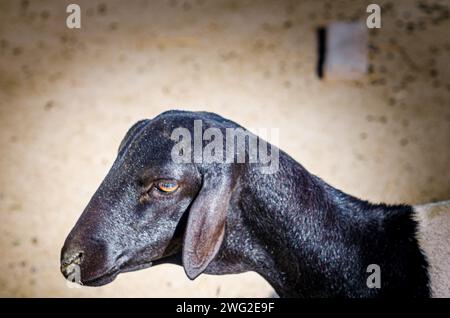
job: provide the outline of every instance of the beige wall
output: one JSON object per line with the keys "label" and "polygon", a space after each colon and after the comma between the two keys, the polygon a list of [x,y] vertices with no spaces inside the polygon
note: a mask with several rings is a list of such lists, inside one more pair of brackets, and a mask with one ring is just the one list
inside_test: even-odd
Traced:
{"label": "beige wall", "polygon": [[[431,14],[411,1],[376,1],[383,5],[381,30],[370,33],[370,51],[371,73],[360,81],[327,83],[319,80],[315,74],[316,52],[316,27],[333,20],[365,19],[365,1],[122,1],[30,1],[29,6],[23,1],[0,1],[0,296],[266,296],[271,294],[269,286],[255,274],[222,277],[202,276],[194,282],[188,281],[180,267],[166,265],[120,276],[115,282],[105,287],[69,289],[59,272],[59,251],[66,236],[114,160],[119,141],[134,122],[172,108],[213,111],[249,127],[280,127],[280,146],[311,171],[335,186],[354,195],[375,201],[418,203],[450,198],[450,66],[449,1],[426,1],[440,4]],[[65,29],[65,6],[71,2],[80,3],[82,11],[82,30]]]}

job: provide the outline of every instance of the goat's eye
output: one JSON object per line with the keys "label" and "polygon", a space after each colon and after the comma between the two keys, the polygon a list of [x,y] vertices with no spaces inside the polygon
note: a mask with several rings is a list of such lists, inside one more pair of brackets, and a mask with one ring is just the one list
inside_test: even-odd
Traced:
{"label": "goat's eye", "polygon": [[160,191],[168,193],[173,192],[178,189],[179,186],[178,185],[175,181],[160,181],[156,183],[156,186]]}

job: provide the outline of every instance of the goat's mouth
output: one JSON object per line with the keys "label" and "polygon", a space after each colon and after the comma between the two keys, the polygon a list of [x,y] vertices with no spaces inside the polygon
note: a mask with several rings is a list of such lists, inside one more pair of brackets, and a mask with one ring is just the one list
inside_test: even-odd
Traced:
{"label": "goat's mouth", "polygon": [[93,278],[83,279],[82,277],[81,281],[82,285],[86,286],[95,287],[102,286],[110,283],[115,280],[115,279],[119,274],[129,272],[136,271],[148,268],[152,266],[154,262],[146,262],[138,264],[124,264],[119,268],[113,269],[104,273]]}
{"label": "goat's mouth", "polygon": [[108,270],[103,273],[92,278],[85,278],[81,277],[81,283],[83,286],[96,287],[102,286],[110,283],[116,279],[119,274],[129,272],[141,270],[157,265],[170,263],[175,264],[181,264],[181,252],[175,252],[175,253],[158,258],[151,261],[147,261],[139,263],[134,263],[131,261],[125,262],[118,266],[113,267],[112,269]]}
{"label": "goat's mouth", "polygon": [[117,276],[121,271],[118,269],[114,269],[99,275],[92,278],[88,278],[86,279],[82,277],[81,280],[81,284],[84,286],[88,286],[92,287],[101,286],[105,285],[114,281]]}

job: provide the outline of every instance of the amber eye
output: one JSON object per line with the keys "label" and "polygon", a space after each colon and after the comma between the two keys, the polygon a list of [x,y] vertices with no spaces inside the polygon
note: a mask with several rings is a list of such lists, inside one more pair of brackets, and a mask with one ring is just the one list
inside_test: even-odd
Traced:
{"label": "amber eye", "polygon": [[178,189],[179,186],[178,185],[175,181],[160,181],[156,183],[156,186],[160,191],[168,193],[173,192]]}

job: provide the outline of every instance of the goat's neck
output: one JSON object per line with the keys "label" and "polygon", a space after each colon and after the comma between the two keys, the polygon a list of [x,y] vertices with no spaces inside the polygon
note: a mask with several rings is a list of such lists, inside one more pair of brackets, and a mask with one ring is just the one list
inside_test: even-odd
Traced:
{"label": "goat's neck", "polygon": [[[295,297],[369,297],[396,295],[401,292],[403,296],[428,296],[427,262],[419,249],[415,236],[416,224],[413,220],[411,206],[401,206],[374,205],[347,195],[331,187],[318,178],[312,175],[290,158],[282,158],[279,174],[263,176],[256,174],[249,176],[249,187],[242,188],[244,200],[241,204],[241,214],[238,222],[242,228],[234,235],[242,239],[236,252],[242,257],[238,262],[234,262],[236,269],[257,271],[273,286],[280,296]],[[377,264],[380,269],[381,288],[368,288],[367,281],[372,272],[368,271],[369,264]]]}

